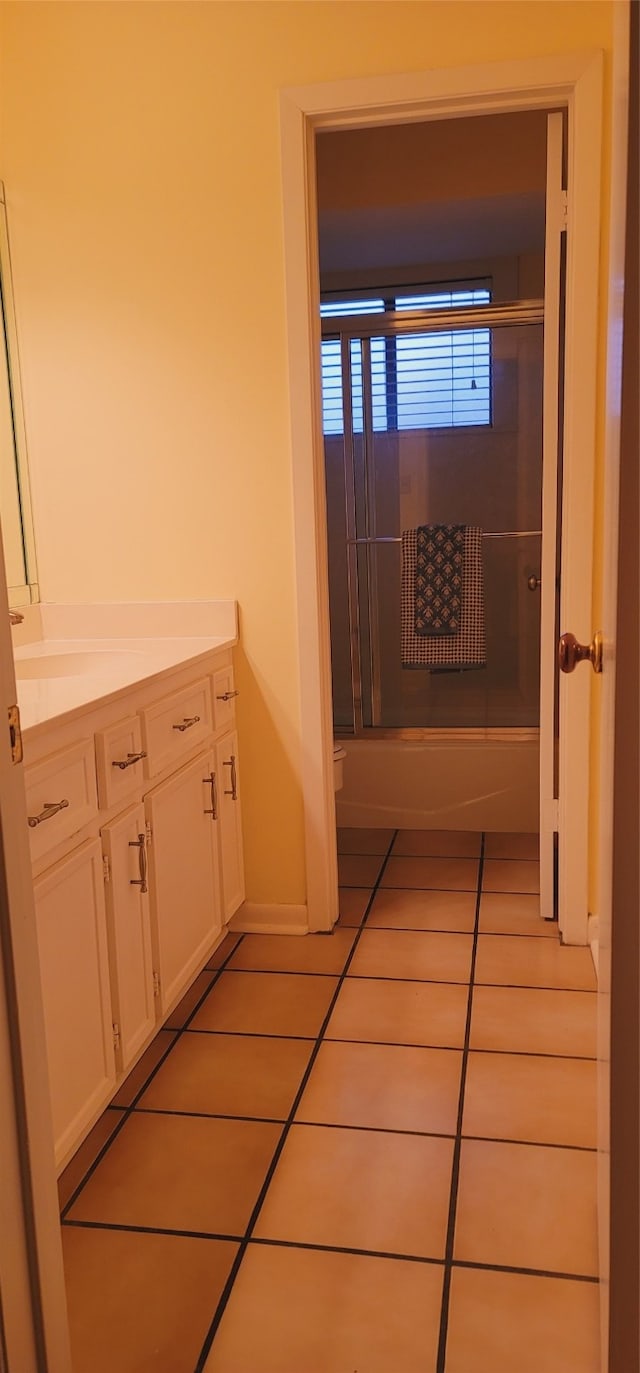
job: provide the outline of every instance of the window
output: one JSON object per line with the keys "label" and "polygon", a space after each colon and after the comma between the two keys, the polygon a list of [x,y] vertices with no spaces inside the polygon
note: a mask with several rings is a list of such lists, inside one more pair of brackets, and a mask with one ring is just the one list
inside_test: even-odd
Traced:
{"label": "window", "polygon": [[[491,424],[491,330],[486,328],[389,335],[370,338],[372,415],[374,432]],[[490,303],[491,295],[487,288],[390,295],[369,299],[335,300],[321,303],[321,318],[349,315],[371,315],[391,311],[456,308]],[[343,375],[340,338],[325,338],[322,343],[323,430],[326,436],[343,433]],[[350,339],[352,421],[355,434],[363,431],[362,347],[360,339]]]}

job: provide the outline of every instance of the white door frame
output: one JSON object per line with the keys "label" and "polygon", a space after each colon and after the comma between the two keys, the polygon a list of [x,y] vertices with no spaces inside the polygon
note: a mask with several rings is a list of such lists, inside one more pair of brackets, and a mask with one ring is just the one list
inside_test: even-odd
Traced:
{"label": "white door frame", "polygon": [[52,1122],[28,832],[23,766],[11,758],[8,708],[17,702],[2,542],[0,538],[0,739],[0,1297],[5,1348],[0,1347],[0,1367],[6,1359],[7,1373],[71,1373],[58,1198],[55,1173]]}
{"label": "white door frame", "polygon": [[[283,203],[287,304],[302,760],[309,927],[330,929],[337,915],[337,892],[326,519],[321,418],[319,287],[315,168],[315,130],[354,128],[533,109],[566,108],[569,115],[568,182],[570,189],[567,250],[561,625],[587,644],[591,638],[594,471],[595,466],[602,78],[602,53],[594,52],[286,88],[281,94]],[[589,726],[591,674],[585,669],[561,681],[560,720],[560,907],[563,938],[570,943],[586,943],[588,914]]]}

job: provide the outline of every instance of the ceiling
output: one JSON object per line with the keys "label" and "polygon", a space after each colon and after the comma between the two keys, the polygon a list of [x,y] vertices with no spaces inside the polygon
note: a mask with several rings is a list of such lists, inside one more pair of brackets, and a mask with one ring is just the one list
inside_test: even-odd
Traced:
{"label": "ceiling", "polygon": [[544,252],[545,198],[543,190],[516,194],[498,195],[472,200],[438,201],[418,204],[321,210],[319,214],[320,269],[322,273],[407,266],[420,263],[464,261]]}

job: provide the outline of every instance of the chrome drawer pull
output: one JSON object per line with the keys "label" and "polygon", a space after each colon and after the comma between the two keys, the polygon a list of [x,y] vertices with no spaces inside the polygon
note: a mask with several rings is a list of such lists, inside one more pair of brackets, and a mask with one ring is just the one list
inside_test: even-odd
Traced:
{"label": "chrome drawer pull", "polygon": [[183,732],[196,724],[200,721],[200,715],[196,715],[193,717],[185,717],[181,723],[172,725],[172,729]]}
{"label": "chrome drawer pull", "polygon": [[231,796],[233,801],[237,801],[237,785],[236,762],[235,756],[231,755],[230,760],[225,760],[222,765],[231,768],[231,787],[229,790],[225,790],[224,794]]}
{"label": "chrome drawer pull", "polygon": [[41,813],[37,815],[28,817],[28,823],[29,827],[35,828],[41,823],[50,818],[63,809],[68,808],[69,804],[68,799],[64,799],[57,803],[44,803],[44,807]]}
{"label": "chrome drawer pull", "polygon": [[129,847],[138,848],[139,860],[139,871],[140,875],[138,879],[130,879],[130,884],[139,886],[142,894],[148,892],[147,878],[146,837],[144,833],[139,833],[137,841],[129,841]]}
{"label": "chrome drawer pull", "polygon": [[141,760],[147,758],[146,750],[135,753],[127,753],[126,760],[113,760],[111,766],[124,770],[135,764]]}
{"label": "chrome drawer pull", "polygon": [[212,816],[212,823],[218,818],[217,813],[218,802],[217,801],[217,786],[216,775],[213,770],[209,776],[203,779],[203,783],[211,785],[211,809],[204,809],[204,814],[208,814]]}
{"label": "chrome drawer pull", "polygon": [[221,695],[217,695],[216,700],[226,701],[225,702],[239,695],[240,694],[239,690],[234,690],[232,691],[227,691]]}

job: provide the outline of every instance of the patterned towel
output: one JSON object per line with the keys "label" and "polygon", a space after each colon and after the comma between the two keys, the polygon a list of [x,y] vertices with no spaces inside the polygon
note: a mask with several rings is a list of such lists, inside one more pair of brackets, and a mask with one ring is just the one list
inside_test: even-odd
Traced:
{"label": "patterned towel", "polygon": [[416,633],[415,619],[416,605],[416,574],[418,554],[418,529],[408,530],[402,533],[401,619],[401,661],[404,668],[424,668],[434,671],[460,670],[484,667],[486,662],[484,602],[482,558],[482,532],[480,528],[464,526],[464,542],[460,619],[458,632],[444,634]]}
{"label": "patterned towel", "polygon": [[461,525],[430,525],[417,528],[414,615],[414,632],[418,635],[456,635],[460,628],[462,599],[465,527]]}

